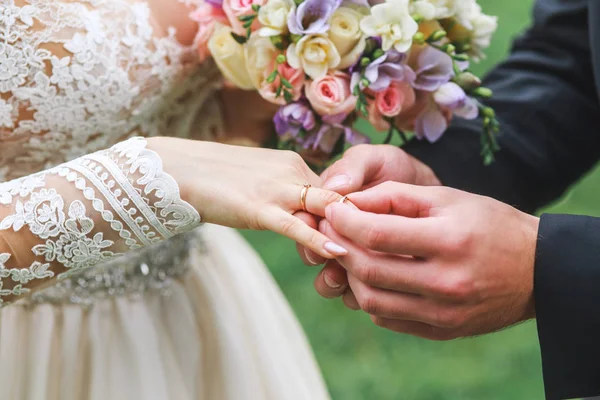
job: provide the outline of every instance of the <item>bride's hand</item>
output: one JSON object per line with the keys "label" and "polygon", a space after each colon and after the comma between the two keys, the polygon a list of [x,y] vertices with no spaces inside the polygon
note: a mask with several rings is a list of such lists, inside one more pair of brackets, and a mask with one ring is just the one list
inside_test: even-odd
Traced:
{"label": "bride's hand", "polygon": [[329,258],[347,254],[344,249],[294,216],[295,212],[302,211],[301,195],[304,184],[313,185],[306,193],[306,207],[308,212],[324,217],[325,206],[339,200],[341,196],[333,192],[320,189],[321,181],[298,155],[293,152],[233,146],[216,143],[162,137],[148,139],[148,148],[158,153],[163,160],[164,168],[179,184],[182,198],[196,208],[205,222],[241,229],[270,230],[288,237],[302,244],[324,257]]}

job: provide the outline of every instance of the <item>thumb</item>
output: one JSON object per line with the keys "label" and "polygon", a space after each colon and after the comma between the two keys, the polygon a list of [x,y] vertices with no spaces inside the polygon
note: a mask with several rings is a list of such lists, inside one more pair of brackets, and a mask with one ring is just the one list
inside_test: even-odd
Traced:
{"label": "thumb", "polygon": [[377,146],[365,145],[361,145],[350,149],[344,154],[343,158],[339,160],[327,169],[321,176],[324,189],[331,190],[343,195],[359,191],[369,184],[378,173],[382,166],[383,159]]}

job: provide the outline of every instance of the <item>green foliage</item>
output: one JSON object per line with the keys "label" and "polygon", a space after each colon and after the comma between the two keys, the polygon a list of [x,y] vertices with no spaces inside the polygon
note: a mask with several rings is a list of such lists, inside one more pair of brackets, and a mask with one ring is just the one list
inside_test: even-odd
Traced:
{"label": "green foliage", "polygon": [[[293,243],[270,233],[244,233],[254,247],[261,253],[290,302],[308,335],[328,384],[333,398],[337,400],[361,400],[366,399],[389,400],[470,400],[543,399],[540,359],[535,324],[529,323],[490,336],[445,343],[434,343],[385,331],[374,326],[365,315],[349,311],[338,301],[327,301],[319,298],[312,288],[312,282],[318,271],[304,266],[296,255]],[[482,74],[505,56],[512,38],[528,24],[532,0],[481,0],[486,12],[500,16],[500,28],[486,60],[473,68],[475,74]],[[550,211],[599,215],[598,206],[600,198],[600,169],[590,175],[563,200]],[[386,137],[386,132],[379,134],[381,143]]]}

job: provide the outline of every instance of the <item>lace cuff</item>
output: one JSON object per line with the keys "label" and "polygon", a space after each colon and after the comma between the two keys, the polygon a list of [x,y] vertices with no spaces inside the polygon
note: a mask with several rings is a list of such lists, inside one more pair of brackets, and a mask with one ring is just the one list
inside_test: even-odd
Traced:
{"label": "lace cuff", "polygon": [[146,148],[146,139],[136,137],[118,144],[109,149],[88,155],[46,171],[16,180],[0,184],[0,301],[9,300],[50,283],[53,277],[61,279],[132,250],[163,240],[196,227],[200,224],[200,215],[191,205],[181,199],[177,182],[162,170],[162,162],[158,154]]}

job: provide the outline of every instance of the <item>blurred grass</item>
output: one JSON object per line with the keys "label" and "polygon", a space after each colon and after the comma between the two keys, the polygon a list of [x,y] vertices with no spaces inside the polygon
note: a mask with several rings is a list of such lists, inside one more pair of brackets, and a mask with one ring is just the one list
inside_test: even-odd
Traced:
{"label": "blurred grass", "polygon": [[[269,233],[243,233],[261,254],[288,298],[309,337],[334,399],[352,400],[356,399],[451,400],[472,400],[543,399],[540,359],[534,322],[528,323],[490,336],[447,343],[434,343],[385,331],[372,325],[367,316],[349,311],[338,301],[327,301],[318,297],[312,288],[312,281],[317,272],[304,266],[296,255],[293,243]],[[506,55],[512,38],[529,23],[532,0],[481,0],[486,12],[499,16],[500,27],[486,60],[475,68],[478,73],[483,73]],[[549,211],[597,215],[596,206],[600,197],[600,171],[595,171]]]}

